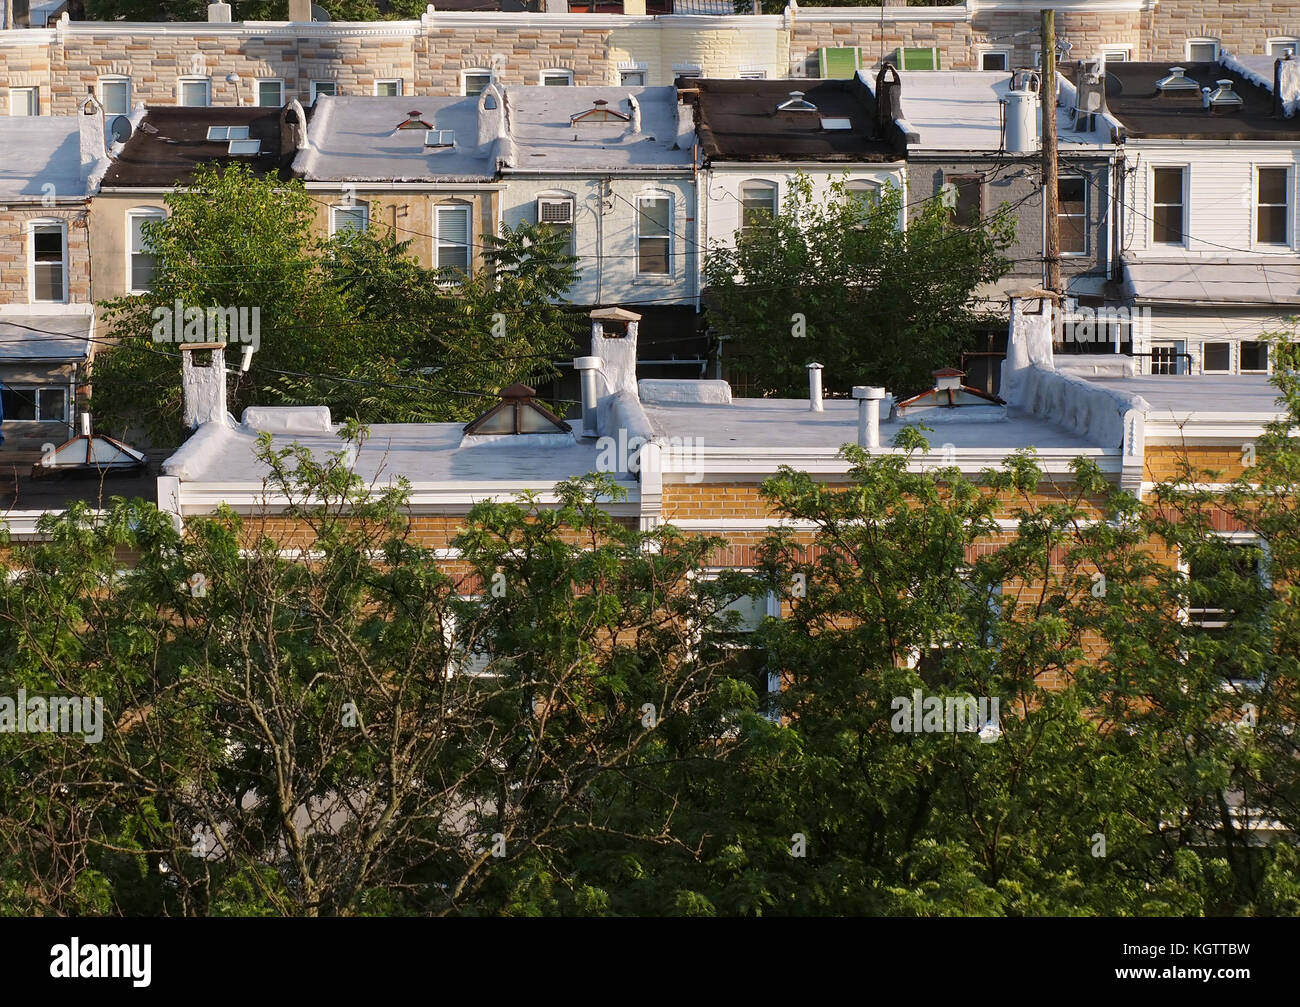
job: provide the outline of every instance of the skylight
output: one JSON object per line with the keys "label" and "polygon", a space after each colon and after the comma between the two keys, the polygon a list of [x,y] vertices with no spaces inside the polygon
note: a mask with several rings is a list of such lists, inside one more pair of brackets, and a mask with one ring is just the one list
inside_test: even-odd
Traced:
{"label": "skylight", "polygon": [[608,107],[608,102],[603,99],[594,99],[592,108],[575,114],[569,118],[572,125],[581,122],[626,122],[630,120],[630,115],[625,114]]}
{"label": "skylight", "polygon": [[790,91],[788,100],[782,103],[777,106],[777,111],[803,111],[818,112],[816,105],[806,100],[802,91]]}
{"label": "skylight", "polygon": [[822,117],[820,121],[822,129],[826,131],[847,131],[851,129],[851,120],[848,118],[836,117],[834,118]]}
{"label": "skylight", "polygon": [[408,119],[399,124],[396,128],[397,130],[416,129],[432,129],[431,124],[425,121],[421,117],[422,113],[418,110],[413,110],[408,112]]}
{"label": "skylight", "polygon": [[450,147],[454,146],[454,130],[444,130],[430,129],[426,131],[424,143],[425,147]]}
{"label": "skylight", "polygon": [[233,156],[244,155],[256,155],[260,154],[260,140],[252,139],[237,139],[229,141],[228,148],[228,154]]}
{"label": "skylight", "polygon": [[249,126],[212,126],[207,129],[207,141],[218,141],[247,140],[249,136]]}

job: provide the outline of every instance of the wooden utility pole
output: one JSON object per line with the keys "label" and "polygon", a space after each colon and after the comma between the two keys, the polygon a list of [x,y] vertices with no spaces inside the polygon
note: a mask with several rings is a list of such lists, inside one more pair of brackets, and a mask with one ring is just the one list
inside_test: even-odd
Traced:
{"label": "wooden utility pole", "polygon": [[1044,256],[1046,271],[1046,289],[1063,294],[1061,268],[1058,195],[1058,155],[1056,93],[1056,41],[1053,9],[1043,9],[1041,14],[1042,80],[1040,90],[1042,125],[1042,167],[1045,208],[1045,239]]}

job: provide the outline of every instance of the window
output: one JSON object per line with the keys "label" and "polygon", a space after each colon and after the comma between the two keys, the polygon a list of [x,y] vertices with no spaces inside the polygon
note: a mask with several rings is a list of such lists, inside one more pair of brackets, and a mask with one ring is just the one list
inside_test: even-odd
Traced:
{"label": "window", "polygon": [[1150,348],[1150,374],[1155,375],[1179,375],[1185,373],[1184,366],[1186,347],[1185,341],[1179,340],[1152,342]]}
{"label": "window", "polygon": [[177,88],[178,105],[189,107],[205,107],[210,105],[210,78],[182,78],[178,81]]}
{"label": "window", "polygon": [[30,243],[31,301],[36,302],[52,302],[61,303],[67,301],[66,266],[67,253],[66,230],[63,222],[36,222],[30,225]]}
{"label": "window", "polygon": [[1216,62],[1219,57],[1219,40],[1210,38],[1196,38],[1187,40],[1186,47],[1186,55],[1188,60],[1192,62]]}
{"label": "window", "polygon": [[9,99],[10,105],[9,112],[10,116],[39,116],[39,89],[35,87],[12,87],[9,91]]}
{"label": "window", "polygon": [[1215,537],[1190,549],[1182,567],[1187,577],[1187,595],[1186,622],[1194,628],[1200,643],[1211,647],[1208,653],[1199,649],[1186,656],[1201,670],[1210,665],[1226,681],[1239,683],[1258,682],[1261,677],[1259,665],[1260,648],[1249,643],[1243,647],[1234,637],[1244,632],[1249,634],[1251,624],[1267,603],[1270,592],[1266,543],[1248,534],[1230,534]]}
{"label": "window", "polygon": [[1152,173],[1153,195],[1153,243],[1182,246],[1185,242],[1185,203],[1184,199],[1185,169],[1180,167],[1154,168]]}
{"label": "window", "polygon": [[1269,365],[1269,348],[1267,343],[1262,341],[1242,341],[1240,345],[1240,372],[1245,373],[1267,373]]}
{"label": "window", "polygon": [[575,202],[572,196],[556,194],[539,197],[536,202],[536,222],[552,233],[558,233],[565,236],[564,249],[571,254],[573,247],[573,229]]}
{"label": "window", "polygon": [[876,182],[861,180],[850,180],[846,186],[846,197],[859,211],[861,215],[866,216],[879,203],[880,195],[880,185]]}
{"label": "window", "polygon": [[383,79],[374,81],[374,92],[374,96],[393,97],[401,96],[403,92],[401,79]]}
{"label": "window", "polygon": [[983,215],[983,178],[979,175],[955,175],[946,177],[944,198],[950,210],[953,223],[959,226],[968,227],[978,224]]}
{"label": "window", "polygon": [[673,64],[673,69],[674,77],[693,79],[702,77],[702,67],[696,64],[680,64]]}
{"label": "window", "polygon": [[1287,245],[1290,237],[1289,232],[1290,176],[1289,169],[1284,167],[1259,167],[1256,173],[1257,190],[1256,239],[1258,244]]}
{"label": "window", "polygon": [[646,86],[646,71],[642,69],[636,69],[632,70],[619,70],[619,86],[638,87]]}
{"label": "window", "polygon": [[771,224],[777,215],[778,193],[776,185],[768,182],[758,181],[751,181],[742,184],[740,188],[741,216],[741,234],[747,233],[754,229]]}
{"label": "window", "polygon": [[143,208],[128,211],[127,220],[128,293],[141,293],[149,291],[152,287],[157,267],[156,256],[148,250],[144,232],[144,225],[151,221],[160,221],[165,219],[165,211],[155,208]]}
{"label": "window", "polygon": [[274,107],[278,108],[284,106],[284,84],[282,80],[276,79],[261,79],[256,82],[256,104],[261,107]]}
{"label": "window", "polygon": [[470,219],[471,207],[466,204],[439,205],[436,215],[436,247],[435,268],[452,270],[465,275],[470,272]]}
{"label": "window", "polygon": [[1087,217],[1087,180],[1081,176],[1063,176],[1058,179],[1058,215],[1060,252],[1065,255],[1085,255],[1088,250]]}
{"label": "window", "polygon": [[129,114],[131,109],[131,84],[129,78],[122,76],[101,77],[99,81],[99,99],[104,108],[106,115]]}
{"label": "window", "polygon": [[1006,50],[985,50],[980,57],[980,69],[986,71],[1010,71],[1010,52]]}
{"label": "window", "polygon": [[565,69],[553,69],[551,70],[543,70],[540,74],[540,83],[544,86],[573,86],[573,71]]}
{"label": "window", "polygon": [[493,82],[493,73],[489,70],[473,69],[462,71],[462,94],[468,96],[477,96]]}
{"label": "window", "polygon": [[331,206],[331,234],[338,234],[351,231],[364,232],[368,229],[368,203],[355,203],[348,205]]}
{"label": "window", "polygon": [[765,69],[751,68],[744,68],[742,67],[739,72],[739,79],[746,80],[763,80],[767,79],[767,72]]}
{"label": "window", "polygon": [[1276,38],[1268,40],[1268,55],[1277,58],[1283,58],[1289,55],[1294,58],[1300,55],[1300,41],[1294,38]]}
{"label": "window", "polygon": [[671,199],[665,195],[639,196],[637,203],[637,273],[665,275],[670,274],[670,239]]}
{"label": "window", "polygon": [[1207,342],[1202,345],[1202,366],[1203,372],[1227,372],[1231,370],[1231,345],[1226,342]]}
{"label": "window", "polygon": [[0,391],[4,421],[67,422],[67,388],[14,387],[5,385]]}
{"label": "window", "polygon": [[338,94],[337,85],[337,81],[327,80],[314,80],[310,82],[310,101],[314,103],[317,97],[322,94],[333,96]]}
{"label": "window", "polygon": [[1129,49],[1103,49],[1102,54],[1103,60],[1108,63],[1128,62],[1130,58]]}

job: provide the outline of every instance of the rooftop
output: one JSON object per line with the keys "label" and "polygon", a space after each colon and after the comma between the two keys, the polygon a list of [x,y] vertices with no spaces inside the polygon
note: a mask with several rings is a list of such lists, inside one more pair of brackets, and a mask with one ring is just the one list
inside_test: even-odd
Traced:
{"label": "rooftop", "polygon": [[23,314],[24,306],[18,305],[0,310],[0,362],[12,363],[61,362],[84,360],[88,355],[93,318],[89,305],[67,306],[73,309],[57,313]]}
{"label": "rooftop", "polygon": [[[903,118],[920,139],[909,142],[909,152],[944,151],[968,151],[995,152],[1003,149],[1003,100],[1011,90],[1012,74],[1002,71],[904,71],[899,74],[901,82],[901,103]],[[1111,143],[1110,131],[1103,118],[1099,116],[1092,131],[1075,130],[1072,112],[1073,85],[1058,75],[1063,94],[1058,104],[1058,140],[1062,150],[1097,148]],[[866,71],[860,71],[859,78],[874,89],[874,82]]]}
{"label": "rooftop", "polygon": [[[351,181],[486,181],[495,178],[496,166],[494,155],[495,129],[480,143],[478,97],[447,97],[415,96],[383,97],[319,95],[309,114],[308,149],[298,152],[293,161],[293,170],[306,180]],[[440,138],[451,145],[429,147],[425,141],[428,128],[451,134]],[[427,128],[396,128],[411,119],[428,124]]]}
{"label": "rooftop", "polygon": [[1200,416],[1232,414],[1247,416],[1281,415],[1283,411],[1277,404],[1278,391],[1267,375],[1202,374],[1177,376],[1141,375],[1126,377],[1088,377],[1088,382],[1121,392],[1139,396],[1149,404],[1148,419],[1190,418]]}
{"label": "rooftop", "polygon": [[[294,150],[291,127],[280,125],[284,111],[278,108],[252,107],[218,107],[155,106],[144,109],[134,131],[103,178],[104,187],[165,187],[189,182],[200,164],[240,162],[249,164],[257,176],[277,175],[286,178]],[[212,127],[237,127],[236,135],[244,138],[243,126],[247,129],[246,139],[260,143],[258,154],[232,154],[229,139],[208,139]]]}
{"label": "rooftop", "polygon": [[[1294,139],[1297,127],[1294,121],[1274,117],[1274,100],[1270,91],[1220,62],[1184,62],[1185,76],[1198,84],[1195,91],[1174,95],[1161,94],[1155,84],[1171,74],[1172,63],[1120,62],[1107,65],[1107,102],[1110,112],[1122,122],[1130,138],[1202,140],[1269,140]],[[1217,112],[1203,108],[1201,88],[1217,90],[1219,80],[1229,80],[1244,103],[1237,112]]]}
{"label": "rooftop", "polygon": [[[889,140],[876,137],[874,127],[875,101],[869,88],[857,78],[843,79],[740,80],[700,79],[683,82],[684,93],[689,97],[691,89],[699,89],[696,102],[700,141],[705,161],[773,162],[778,161],[850,162],[901,161],[904,153]],[[815,106],[815,110],[778,110],[778,106],[791,101],[791,91],[802,91],[802,102]],[[826,119],[848,119],[848,129],[825,129]]]}
{"label": "rooftop", "polygon": [[1223,258],[1216,257],[1204,259],[1144,259],[1123,261],[1124,292],[1138,303],[1292,305],[1300,305],[1300,263],[1288,258],[1264,257],[1253,259],[1243,257]]}
{"label": "rooftop", "polygon": [[58,199],[84,198],[95,177],[109,165],[104,153],[98,116],[73,116],[0,117],[0,203],[41,202],[52,192]]}
{"label": "rooftop", "polygon": [[[693,141],[689,118],[679,124],[675,87],[555,87],[529,86],[505,88],[511,135],[516,153],[511,167],[520,172],[546,172],[553,169],[605,168],[691,170]],[[629,98],[634,98],[639,106],[640,126],[635,130]],[[572,117],[595,111],[585,119],[574,122]]]}

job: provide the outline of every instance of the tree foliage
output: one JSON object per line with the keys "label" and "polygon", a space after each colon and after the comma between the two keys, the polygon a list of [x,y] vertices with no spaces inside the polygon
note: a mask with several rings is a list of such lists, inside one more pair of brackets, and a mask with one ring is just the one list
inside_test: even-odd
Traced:
{"label": "tree foliage", "polygon": [[931,386],[929,371],[935,360],[956,364],[961,350],[969,348],[979,316],[971,307],[971,292],[1003,275],[1010,265],[1002,255],[1012,242],[1014,218],[1002,210],[974,227],[955,227],[942,200],[928,200],[910,215],[906,230],[898,227],[904,208],[902,191],[888,186],[873,205],[853,197],[843,179],[833,183],[828,198],[816,199],[808,176],[801,176],[790,187],[777,216],[742,232],[735,247],[716,246],[707,254],[706,271],[710,325],[724,340],[724,356],[756,393],[799,396],[806,393],[806,365],[813,361],[831,364],[824,375],[827,391],[847,393],[852,385],[875,384],[908,395]]}

